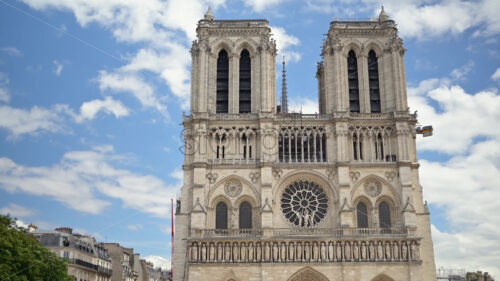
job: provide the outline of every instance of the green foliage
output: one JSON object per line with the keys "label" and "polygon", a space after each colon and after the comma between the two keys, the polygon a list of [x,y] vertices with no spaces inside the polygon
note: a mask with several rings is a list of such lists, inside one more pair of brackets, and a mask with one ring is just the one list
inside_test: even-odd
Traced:
{"label": "green foliage", "polygon": [[70,281],[74,279],[67,274],[67,264],[61,259],[40,244],[33,235],[27,233],[26,229],[17,226],[16,220],[8,216],[4,216],[0,215],[0,281]]}

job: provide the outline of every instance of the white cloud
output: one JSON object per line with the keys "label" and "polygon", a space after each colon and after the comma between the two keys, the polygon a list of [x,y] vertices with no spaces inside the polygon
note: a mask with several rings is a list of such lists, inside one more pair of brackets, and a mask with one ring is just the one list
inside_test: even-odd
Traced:
{"label": "white cloud", "polygon": [[53,72],[56,76],[60,76],[62,72],[64,66],[63,63],[60,62],[56,60],[54,60],[53,63],[54,64],[54,68]]}
{"label": "white cloud", "polygon": [[114,73],[109,73],[105,71],[101,71],[97,80],[100,86],[101,91],[110,90],[117,92],[127,92],[135,96],[144,107],[150,107],[154,108],[164,115],[167,115],[167,107],[158,100],[154,93],[154,89],[139,76],[135,74],[118,72]]}
{"label": "white cloud", "polygon": [[8,158],[0,158],[0,188],[10,192],[20,192],[40,196],[47,196],[65,205],[69,208],[86,213],[97,214],[101,213],[111,204],[106,197],[122,200],[123,206],[160,217],[168,217],[170,210],[169,198],[174,198],[180,183],[173,185],[168,185],[158,178],[151,175],[142,175],[126,169],[117,168],[114,165],[123,160],[124,156],[112,153],[113,147],[109,146],[102,146],[86,151],[70,151],[64,154],[60,162],[51,166],[32,167],[19,164]]}
{"label": "white cloud", "polygon": [[143,225],[139,224],[129,224],[131,225],[127,225],[127,229],[134,231],[135,231],[139,230],[143,228]]}
{"label": "white cloud", "polygon": [[9,203],[8,205],[0,209],[0,213],[7,214],[9,214],[14,217],[27,217],[36,214],[36,211],[20,205],[13,203]]}
{"label": "white cloud", "polygon": [[13,47],[9,46],[11,47],[4,47],[0,48],[0,51],[5,53],[10,56],[17,57],[22,56],[22,54],[17,48]]}
{"label": "white cloud", "polygon": [[255,12],[263,12],[263,11],[279,4],[284,0],[244,0],[244,2],[247,7],[251,7]]}
{"label": "white cloud", "polygon": [[285,29],[281,27],[273,26],[271,28],[273,35],[273,37],[276,41],[276,46],[278,50],[278,59],[282,57],[284,51],[286,62],[296,62],[300,60],[301,54],[295,51],[291,50],[293,46],[297,46],[300,44],[300,40],[296,37],[287,33]]}
{"label": "white cloud", "polygon": [[496,81],[500,81],[500,68],[497,68],[497,69],[493,75],[491,77],[492,80]]}
{"label": "white cloud", "polygon": [[167,259],[160,256],[155,256],[151,255],[149,256],[145,256],[144,259],[149,262],[153,263],[154,267],[160,267],[164,270],[170,270],[171,266],[171,262],[170,259]]}
{"label": "white cloud", "polygon": [[86,120],[90,120],[94,119],[99,112],[104,112],[108,114],[113,114],[117,119],[121,117],[129,115],[129,109],[123,105],[120,101],[117,101],[112,98],[108,96],[103,100],[97,99],[83,103],[80,108],[80,114],[75,116],[76,122],[80,123]]}
{"label": "white cloud", "polygon": [[289,97],[288,106],[288,108],[289,112],[293,113],[297,113],[301,112],[305,114],[314,114],[319,112],[319,109],[317,100],[312,100],[308,98],[296,97]]}
{"label": "white cloud", "polygon": [[49,109],[35,106],[28,110],[10,107],[11,106],[0,106],[0,128],[6,129],[9,133],[8,139],[13,140],[24,134],[37,135],[43,132],[63,132],[63,121],[60,113],[65,112],[69,109],[64,105],[56,105]]}
{"label": "white cloud", "polygon": [[[442,0],[432,1],[428,0],[424,1],[416,0],[385,0],[383,4],[391,19],[394,19],[398,25],[398,29],[403,36],[414,37],[423,40],[434,38],[449,34],[456,35],[472,29],[475,36],[490,36],[500,34],[500,23],[497,16],[500,11],[500,2],[495,0],[464,1]],[[309,0],[306,2],[308,8],[314,11],[332,14],[343,14],[349,17],[355,17],[368,9],[372,10],[374,16],[378,16],[381,2],[377,0],[341,0],[340,2],[346,5],[339,5],[337,1],[329,0]]]}
{"label": "white cloud", "polygon": [[468,63],[458,68],[453,69],[450,75],[455,80],[462,80],[473,70],[474,64],[472,61],[469,61]]}
{"label": "white cloud", "polygon": [[166,83],[183,108],[187,109],[189,102],[189,83],[190,75],[188,70],[190,65],[189,44],[195,39],[196,25],[198,20],[202,18],[204,12],[210,3],[216,7],[224,4],[224,0],[209,1],[201,0],[176,0],[164,1],[160,0],[140,1],[125,1],[117,0],[99,1],[77,0],[73,1],[55,0],[24,0],[25,3],[38,10],[58,9],[72,12],[80,25],[84,27],[91,23],[96,23],[111,31],[117,41],[129,43],[139,43],[144,47],[123,61],[127,63],[119,68],[112,71],[101,71],[97,80],[100,84],[101,89],[109,89],[117,91],[126,91],[132,93],[144,106],[158,110],[162,115],[167,116],[167,107],[162,101],[168,97],[144,82],[144,75],[152,73],[161,77]]}
{"label": "white cloud", "polygon": [[[418,110],[419,116],[419,122],[424,125],[433,125],[434,131],[433,137],[424,139],[419,138],[417,142],[419,150],[431,150],[449,154],[461,153],[465,153],[476,137],[484,137],[491,138],[496,136],[500,136],[500,127],[495,125],[500,123],[500,115],[498,111],[500,107],[500,97],[495,89],[486,90],[473,94],[468,94],[460,85],[455,85],[448,79],[431,79],[420,82],[418,86],[413,88],[408,88],[408,99],[411,110]],[[433,103],[437,104],[438,108],[433,107]]]}
{"label": "white cloud", "polygon": [[6,87],[8,86],[9,82],[10,82],[7,74],[5,73],[0,72],[0,102],[3,102],[8,103],[10,100],[10,96],[8,91]]}

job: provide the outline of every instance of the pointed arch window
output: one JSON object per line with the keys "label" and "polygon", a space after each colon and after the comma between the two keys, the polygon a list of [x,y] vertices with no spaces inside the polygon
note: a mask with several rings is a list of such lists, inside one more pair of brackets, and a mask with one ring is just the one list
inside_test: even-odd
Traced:
{"label": "pointed arch window", "polygon": [[352,49],[348,54],[347,62],[348,66],[348,75],[349,97],[349,106],[350,112],[360,112],[359,91],[358,74],[357,59],[356,54]]}
{"label": "pointed arch window", "polygon": [[242,229],[251,229],[252,227],[252,209],[251,204],[245,201],[240,204],[239,211],[239,228]]}
{"label": "pointed arch window", "polygon": [[228,223],[228,209],[226,203],[222,202],[219,202],[216,206],[216,229],[227,229]]}
{"label": "pointed arch window", "polygon": [[227,52],[224,49],[219,52],[217,62],[217,82],[216,105],[216,113],[228,113],[228,94],[229,86],[228,88],[229,82],[229,61]]}
{"label": "pointed arch window", "polygon": [[384,160],[384,148],[383,139],[381,133],[379,133],[376,138],[375,141],[375,152],[376,160]]}
{"label": "pointed arch window", "polygon": [[380,113],[381,111],[380,94],[379,83],[378,64],[378,60],[376,54],[373,50],[370,50],[368,57],[368,67],[369,81],[370,103],[370,108],[372,113]]}
{"label": "pointed arch window", "polygon": [[388,203],[384,201],[379,204],[379,221],[380,227],[384,228],[388,228],[391,227],[391,220],[390,207]]}
{"label": "pointed arch window", "polygon": [[239,113],[251,113],[251,65],[250,54],[245,48],[241,53],[240,57],[239,86]]}
{"label": "pointed arch window", "polygon": [[356,209],[357,211],[357,227],[360,228],[368,228],[368,222],[367,207],[365,203],[363,202],[359,202],[357,205]]}

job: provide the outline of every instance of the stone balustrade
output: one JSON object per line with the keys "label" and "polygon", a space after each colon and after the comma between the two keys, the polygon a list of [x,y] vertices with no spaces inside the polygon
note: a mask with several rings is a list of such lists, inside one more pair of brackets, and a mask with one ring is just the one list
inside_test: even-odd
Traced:
{"label": "stone balustrade", "polygon": [[188,245],[188,259],[190,263],[261,263],[265,262],[274,263],[309,262],[420,262],[419,243],[419,238],[407,239],[371,239],[365,240],[255,240],[222,241],[218,242],[198,240],[189,240]]}
{"label": "stone balustrade", "polygon": [[394,227],[390,228],[283,228],[261,229],[191,229],[191,238],[216,238],[261,237],[324,237],[324,236],[337,238],[348,237],[386,237],[390,238],[403,237],[416,237],[416,229],[413,227]]}

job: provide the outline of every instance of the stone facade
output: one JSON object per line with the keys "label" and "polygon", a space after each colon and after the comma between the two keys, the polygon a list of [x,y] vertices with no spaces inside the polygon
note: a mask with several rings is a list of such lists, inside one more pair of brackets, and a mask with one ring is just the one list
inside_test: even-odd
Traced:
{"label": "stone facade", "polygon": [[[198,24],[196,40],[192,46],[191,114],[183,119],[185,143],[184,182],[177,208],[175,226],[174,280],[277,280],[436,280],[429,213],[422,196],[422,188],[419,183],[415,138],[416,115],[408,113],[404,64],[404,48],[394,23],[383,11],[378,19],[361,22],[332,21],[323,48],[323,61],[318,64],[319,114],[277,113],[276,108],[276,46],[267,20],[214,20],[210,10]],[[239,114],[244,85],[251,85],[251,111]],[[243,64],[251,66],[249,76],[239,68]],[[249,53],[250,63],[242,61],[244,50]],[[228,112],[220,113],[219,108],[226,108]]]}

